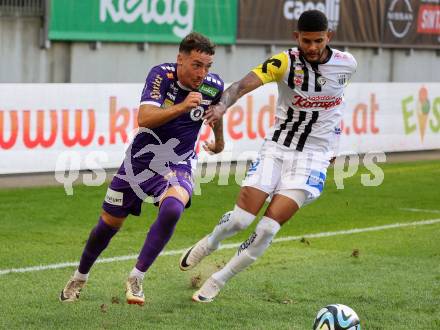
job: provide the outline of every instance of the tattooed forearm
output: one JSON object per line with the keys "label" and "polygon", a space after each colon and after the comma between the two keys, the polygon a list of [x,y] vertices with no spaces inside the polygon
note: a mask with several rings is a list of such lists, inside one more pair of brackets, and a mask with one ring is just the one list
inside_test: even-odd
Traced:
{"label": "tattooed forearm", "polygon": [[251,91],[262,85],[260,78],[253,72],[249,72],[244,78],[237,82],[235,82],[228,88],[224,92],[221,98],[220,102],[226,105],[227,108],[231,106],[241,97]]}
{"label": "tattooed forearm", "polygon": [[219,152],[223,150],[224,146],[223,123],[223,120],[221,119],[220,118],[215,124],[213,129],[214,133],[216,149],[220,149],[216,152]]}

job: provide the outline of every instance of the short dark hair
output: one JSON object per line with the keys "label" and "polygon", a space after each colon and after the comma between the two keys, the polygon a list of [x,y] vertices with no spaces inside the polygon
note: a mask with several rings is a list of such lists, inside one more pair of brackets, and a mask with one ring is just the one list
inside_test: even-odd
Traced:
{"label": "short dark hair", "polygon": [[298,31],[309,32],[319,32],[328,30],[328,21],[326,15],[322,12],[318,10],[309,10],[303,12],[300,17],[298,21]]}
{"label": "short dark hair", "polygon": [[192,32],[186,36],[181,42],[179,48],[179,52],[181,52],[189,54],[193,50],[211,55],[215,55],[215,49],[216,45],[208,38],[201,34],[196,32]]}

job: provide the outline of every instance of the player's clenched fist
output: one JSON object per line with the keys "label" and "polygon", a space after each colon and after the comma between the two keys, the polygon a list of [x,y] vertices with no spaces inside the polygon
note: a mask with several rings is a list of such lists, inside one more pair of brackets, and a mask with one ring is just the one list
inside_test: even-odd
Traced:
{"label": "player's clenched fist", "polygon": [[183,112],[184,111],[189,111],[194,108],[200,105],[202,100],[202,94],[198,92],[190,92],[182,103],[181,103]]}

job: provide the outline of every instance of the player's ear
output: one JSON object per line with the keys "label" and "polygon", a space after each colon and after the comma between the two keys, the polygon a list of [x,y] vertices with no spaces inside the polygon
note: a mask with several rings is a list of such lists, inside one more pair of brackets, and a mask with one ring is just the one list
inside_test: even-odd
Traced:
{"label": "player's ear", "polygon": [[330,30],[327,31],[327,36],[328,42],[333,39],[334,35],[335,35],[334,31]]}
{"label": "player's ear", "polygon": [[299,41],[299,32],[298,31],[294,31],[293,34],[295,40]]}
{"label": "player's ear", "polygon": [[177,63],[178,65],[182,65],[183,59],[182,53],[178,53],[177,58]]}

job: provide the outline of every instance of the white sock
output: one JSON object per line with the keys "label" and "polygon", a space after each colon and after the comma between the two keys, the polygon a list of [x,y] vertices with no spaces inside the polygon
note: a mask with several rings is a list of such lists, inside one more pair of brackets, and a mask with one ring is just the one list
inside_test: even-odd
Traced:
{"label": "white sock", "polygon": [[89,274],[90,273],[84,274],[80,273],[77,269],[74,273],[73,278],[77,280],[86,281],[88,280]]}
{"label": "white sock", "polygon": [[254,220],[256,216],[246,211],[235,205],[234,210],[228,212],[223,215],[218,224],[214,229],[212,233],[208,237],[208,248],[212,250],[216,250],[219,246],[221,241],[248,227]]}
{"label": "white sock", "polygon": [[254,233],[244,242],[240,246],[235,256],[233,256],[223,269],[213,274],[212,277],[217,281],[224,285],[231,277],[242,271],[256,260],[260,256],[262,255],[269,246],[272,240],[281,227],[279,223],[274,220],[267,217],[263,217],[258,224]]}
{"label": "white sock", "polygon": [[135,267],[134,267],[130,273],[129,277],[136,277],[142,280],[143,280],[146,273],[147,272],[143,272],[139,270]]}

